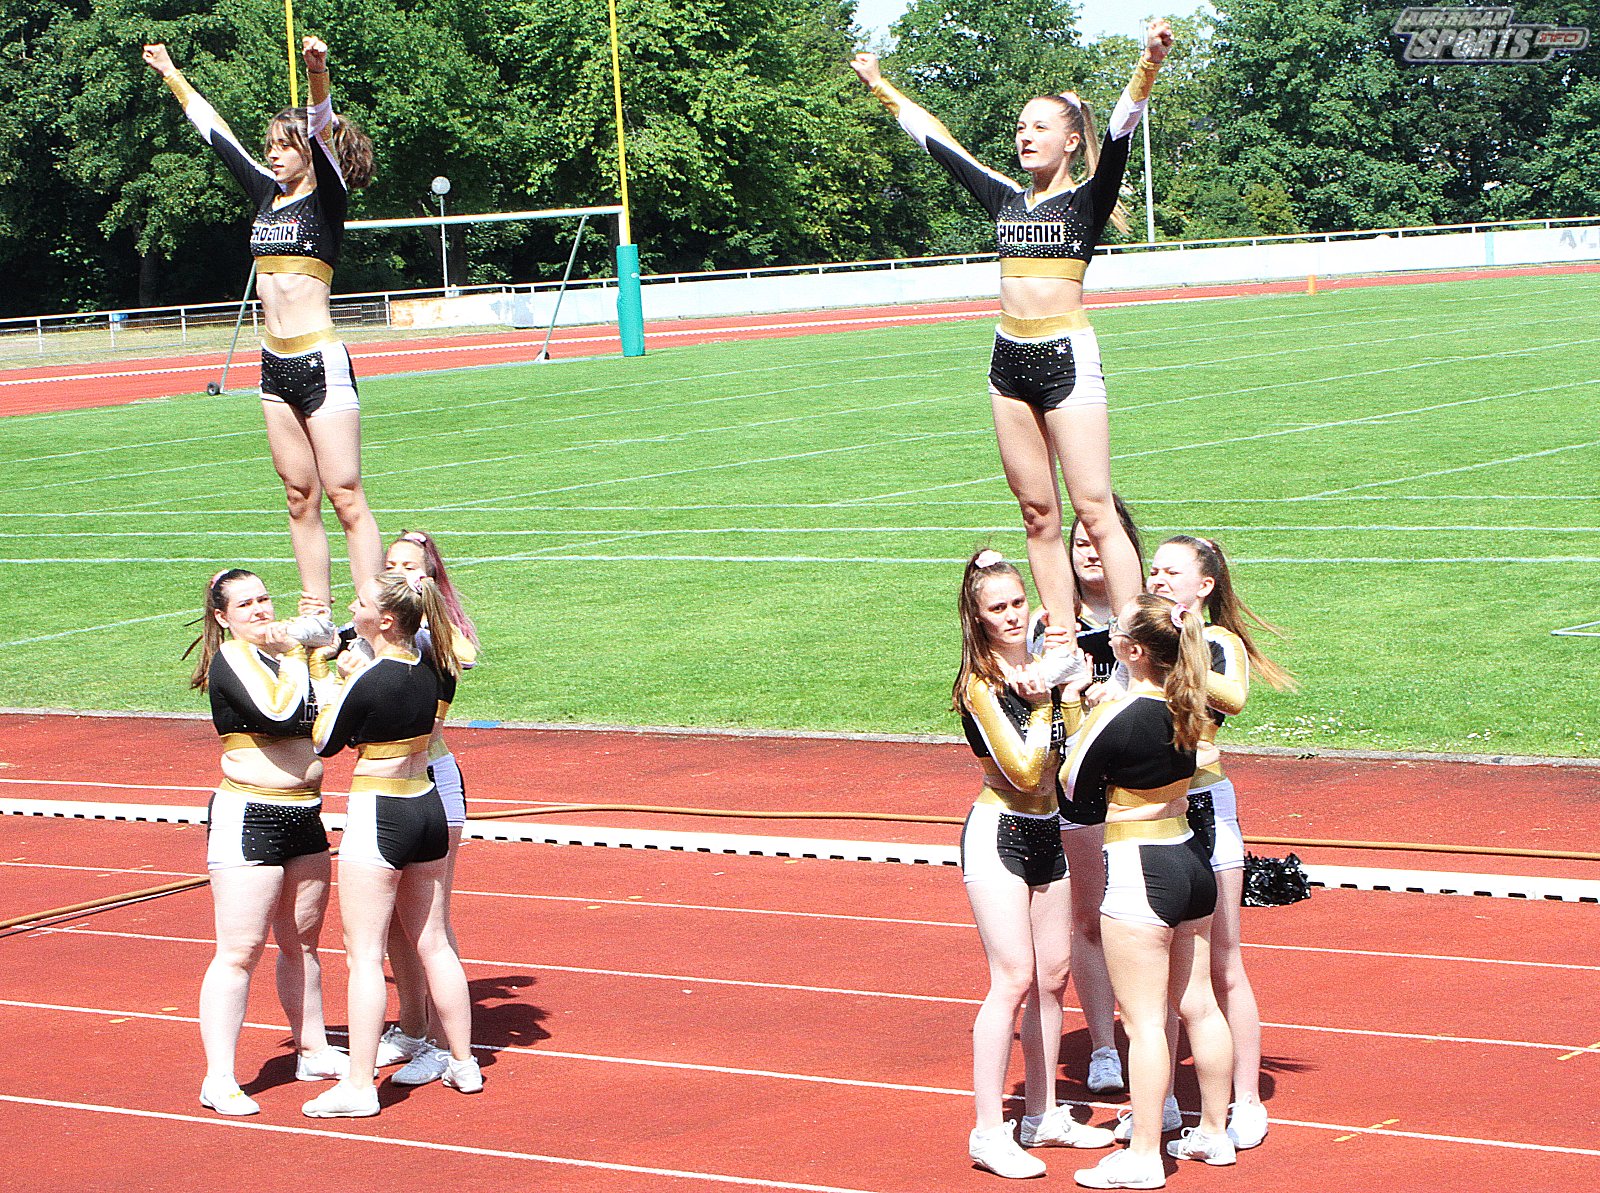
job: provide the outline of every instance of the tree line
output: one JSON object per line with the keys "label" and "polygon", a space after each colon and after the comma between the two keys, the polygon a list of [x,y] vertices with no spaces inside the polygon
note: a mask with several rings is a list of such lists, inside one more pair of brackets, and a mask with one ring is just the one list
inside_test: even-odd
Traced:
{"label": "tree line", "polygon": [[[1176,18],[1179,44],[1158,82],[1150,116],[1157,235],[1186,238],[1600,214],[1600,47],[1540,64],[1489,67],[1404,65],[1391,30],[1399,9],[1353,0],[1216,0],[1216,18]],[[138,56],[141,44],[158,40],[249,146],[288,97],[280,0],[7,0],[0,15],[0,252],[0,316],[236,297],[248,270],[245,201]],[[861,41],[851,0],[618,0],[633,229],[647,273],[986,250],[993,230],[865,92],[845,64]],[[352,203],[352,219],[435,214],[428,181],[448,175],[452,213],[615,203],[618,195],[605,0],[301,0],[296,25],[329,41],[336,106],[373,135],[381,173]],[[943,120],[980,160],[1014,174],[1013,115],[1035,94],[1075,88],[1104,120],[1139,51],[1132,37],[1082,38],[1071,0],[912,0],[883,59],[886,74]],[[538,280],[560,275],[572,228],[504,223],[454,232],[452,281]],[[343,292],[438,284],[437,244],[422,232],[350,235],[337,283]],[[1596,16],[1591,3],[1519,4],[1516,20],[1573,26]],[[595,228],[583,244],[580,269],[609,270],[608,232]],[[1129,186],[1139,186],[1143,154],[1136,148]]]}

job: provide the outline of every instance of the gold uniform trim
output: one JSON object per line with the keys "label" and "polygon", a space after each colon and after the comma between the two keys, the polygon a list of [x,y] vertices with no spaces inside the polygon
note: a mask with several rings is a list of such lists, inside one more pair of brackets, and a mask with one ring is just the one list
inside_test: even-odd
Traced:
{"label": "gold uniform trim", "polygon": [[188,82],[181,72],[175,70],[170,74],[164,77],[164,82],[180,103],[186,108],[192,98],[196,96],[196,91]]}
{"label": "gold uniform trim", "polygon": [[985,785],[977,798],[976,803],[998,806],[1009,812],[1038,816],[1047,816],[1059,810],[1054,793],[1026,793],[1001,791]]}
{"label": "gold uniform trim", "polygon": [[1001,277],[1037,277],[1062,279],[1082,282],[1089,263],[1075,258],[1044,258],[1010,256],[1001,258]]}
{"label": "gold uniform trim", "polygon": [[236,732],[221,735],[220,741],[225,752],[243,749],[264,750],[281,742],[295,740],[291,737],[278,737],[260,734]]}
{"label": "gold uniform trim", "polygon": [[1156,789],[1129,789],[1114,785],[1110,786],[1108,792],[1108,803],[1121,807],[1147,807],[1166,803],[1185,795],[1189,789],[1190,781],[1187,777]]}
{"label": "gold uniform trim", "polygon": [[396,779],[371,776],[355,776],[351,779],[350,788],[351,793],[370,792],[383,795],[403,797],[416,797],[424,794],[435,785],[427,778],[409,779]]}
{"label": "gold uniform trim", "polygon": [[870,86],[870,91],[891,114],[898,117],[904,98],[897,90],[885,81],[881,79]]}
{"label": "gold uniform trim", "polygon": [[1136,840],[1149,841],[1168,841],[1183,838],[1191,832],[1185,817],[1171,817],[1154,820],[1117,821],[1106,824],[1105,839],[1107,845],[1120,841]]}
{"label": "gold uniform trim", "polygon": [[1220,761],[1198,768],[1189,786],[1190,791],[1205,790],[1222,783],[1226,778]]}
{"label": "gold uniform trim", "polygon": [[450,748],[442,738],[430,742],[427,753],[430,764],[451,753]]}
{"label": "gold uniform trim", "polygon": [[337,334],[331,325],[325,328],[291,337],[280,337],[267,332],[262,332],[262,345],[278,356],[299,355],[325,345],[337,342]]}
{"label": "gold uniform trim", "polygon": [[217,790],[243,795],[252,801],[301,806],[314,806],[321,802],[320,788],[314,787],[305,787],[289,789],[271,789],[234,781],[225,776],[218,785]]}
{"label": "gold uniform trim", "polygon": [[1143,54],[1135,67],[1127,87],[1129,97],[1136,103],[1146,100],[1150,95],[1155,78],[1160,69],[1160,65],[1150,60],[1147,54]]}
{"label": "gold uniform trim", "polygon": [[1086,313],[1081,310],[1041,318],[1027,319],[1001,312],[999,330],[1009,336],[1024,339],[1039,339],[1055,337],[1074,331],[1088,330],[1092,327]]}
{"label": "gold uniform trim", "polygon": [[332,266],[314,257],[289,255],[263,256],[254,259],[257,275],[276,274],[294,274],[311,276],[331,286],[334,271]]}
{"label": "gold uniform trim", "polygon": [[358,755],[361,759],[385,759],[404,758],[427,750],[431,734],[427,734],[395,741],[360,743],[356,746]]}

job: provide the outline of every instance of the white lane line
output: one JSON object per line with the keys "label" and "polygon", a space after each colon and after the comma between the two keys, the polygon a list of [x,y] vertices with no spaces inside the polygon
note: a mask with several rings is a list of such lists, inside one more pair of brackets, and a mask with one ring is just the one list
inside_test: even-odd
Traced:
{"label": "white lane line", "polygon": [[1582,450],[1600,446],[1600,439],[1536,451],[1451,468],[1434,470],[1403,477],[1364,483],[1310,495],[1311,499],[1331,497],[1373,488],[1468,472],[1541,458],[1576,450]]}
{"label": "white lane line", "polygon": [[357,1132],[287,1126],[228,1119],[0,1094],[0,1101],[54,1109],[192,1124],[226,1129],[373,1144],[388,1147],[523,1161],[539,1164],[748,1187],[799,1191],[803,1193],[868,1193],[858,1189],[698,1171],[671,1169],[393,1137],[369,1135]]}
{"label": "white lane line", "polygon": [[[656,982],[670,982],[685,986],[715,986],[944,1005],[979,1006],[983,999],[710,977],[676,974],[462,957],[463,965],[517,971],[533,971]],[[1542,1051],[1565,1052],[1588,1049],[1592,1044],[1555,1043],[1432,1033],[1416,1033],[1265,1021],[1261,1026],[1277,1030],[1431,1043],[1452,1043]],[[35,929],[29,936],[86,936],[215,948],[214,940],[153,934],[64,927]],[[344,951],[334,948],[319,948],[319,955],[342,956]],[[1067,1011],[1081,1015],[1081,1008],[1067,1007]]]}

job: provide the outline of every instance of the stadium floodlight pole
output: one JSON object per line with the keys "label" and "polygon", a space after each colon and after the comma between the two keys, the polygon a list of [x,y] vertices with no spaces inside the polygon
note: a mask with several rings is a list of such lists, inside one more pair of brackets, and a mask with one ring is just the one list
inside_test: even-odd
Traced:
{"label": "stadium floodlight pole", "polygon": [[607,0],[610,31],[610,49],[613,84],[621,206],[616,257],[618,284],[618,322],[624,357],[643,356],[645,351],[638,249],[631,237],[619,53],[619,43],[616,0]]}
{"label": "stadium floodlight pole", "polygon": [[449,298],[446,220],[445,197],[451,189],[450,179],[444,176],[437,176],[431,182],[430,189],[437,198],[439,205],[439,219],[441,250],[441,264],[443,289],[445,296]]}
{"label": "stadium floodlight pole", "polygon": [[256,276],[256,266],[253,260],[242,297],[230,346],[224,361],[219,381],[207,383],[206,393],[211,396],[216,396],[227,392],[227,380],[229,369],[235,354],[245,312],[248,307]]}

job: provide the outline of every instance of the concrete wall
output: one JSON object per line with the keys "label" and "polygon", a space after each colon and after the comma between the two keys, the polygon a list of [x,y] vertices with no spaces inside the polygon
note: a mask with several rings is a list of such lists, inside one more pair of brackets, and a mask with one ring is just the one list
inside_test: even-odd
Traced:
{"label": "concrete wall", "polygon": [[[1089,292],[1255,282],[1302,278],[1528,264],[1553,264],[1600,260],[1600,225],[1580,227],[1399,236],[1388,234],[1323,243],[1277,243],[1120,252],[1096,258],[1088,276]],[[998,292],[999,263],[985,263],[838,269],[823,273],[649,282],[643,286],[644,314],[652,320],[991,298]],[[547,327],[556,295],[542,292],[396,301],[393,305],[395,325],[421,327],[476,326]],[[569,291],[561,301],[558,324],[565,326],[616,322],[616,290],[608,287]]]}

